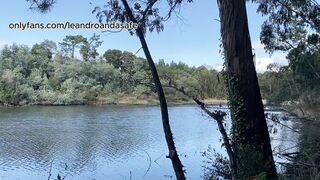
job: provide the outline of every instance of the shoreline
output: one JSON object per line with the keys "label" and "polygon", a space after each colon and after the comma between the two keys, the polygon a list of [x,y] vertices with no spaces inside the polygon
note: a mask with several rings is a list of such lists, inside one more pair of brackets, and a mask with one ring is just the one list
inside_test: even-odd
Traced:
{"label": "shoreline", "polygon": [[[46,102],[34,103],[30,103],[15,105],[0,105],[0,109],[2,107],[15,107],[36,106],[105,106],[109,105],[120,106],[154,106],[159,105],[159,103],[157,99],[137,99],[130,97],[126,97],[126,98],[118,100],[119,101],[95,101],[79,102],[63,104],[64,103],[56,103],[58,104]],[[191,105],[196,103],[192,100],[167,100],[167,102],[168,106],[179,105]],[[219,99],[205,99],[203,100],[206,104],[211,105],[218,105],[222,104],[223,105],[227,104],[227,100]]]}
{"label": "shoreline", "polygon": [[289,113],[294,115],[300,118],[301,119],[315,120],[319,120],[320,116],[320,106],[316,107],[309,108],[305,106],[301,105],[294,104],[290,105],[286,104],[284,104],[280,105],[281,108]]}

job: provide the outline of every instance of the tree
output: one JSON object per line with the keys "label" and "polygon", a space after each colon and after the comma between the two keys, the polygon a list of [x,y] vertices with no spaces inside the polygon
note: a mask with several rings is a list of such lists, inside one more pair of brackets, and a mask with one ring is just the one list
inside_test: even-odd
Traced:
{"label": "tree", "polygon": [[265,49],[271,53],[275,51],[290,51],[287,57],[289,61],[289,67],[296,72],[297,67],[307,66],[303,69],[311,75],[309,78],[320,80],[319,67],[319,59],[315,58],[319,52],[320,44],[320,6],[316,1],[310,0],[300,0],[294,1],[276,0],[269,1],[255,0],[259,5],[258,12],[269,17],[263,24],[260,36],[261,42],[265,45]]}
{"label": "tree", "polygon": [[[158,0],[153,0],[146,2],[138,1],[134,3],[134,10],[133,12],[126,0],[121,0],[123,7],[118,0],[110,0],[105,7],[108,8],[102,12],[98,6],[94,9],[93,13],[98,12],[97,15],[101,22],[103,18],[106,18],[107,22],[113,21],[114,22],[132,22],[139,25],[137,29],[134,30],[132,29],[128,31],[132,34],[136,34],[140,41],[151,71],[151,72],[158,95],[160,103],[163,126],[167,144],[169,151],[169,158],[171,159],[173,166],[177,179],[181,180],[185,179],[183,167],[177,153],[172,134],[169,121],[169,118],[166,100],[159,77],[157,71],[156,67],[153,61],[151,54],[149,50],[144,36],[146,32],[147,28],[151,31],[155,30],[159,32],[163,30],[163,26],[162,21],[169,18],[174,8],[183,1],[168,1],[171,8],[166,18],[161,18],[159,13],[158,8],[153,8],[153,6]],[[67,38],[67,36],[62,44],[67,50],[71,49],[72,53],[72,57],[74,57],[74,50],[76,45],[80,43],[82,39],[80,37],[74,38],[71,37]],[[33,5],[35,4],[37,9],[40,9],[41,12],[47,12],[54,3],[46,2],[49,0],[27,0]],[[145,9],[141,9],[143,4],[145,5]],[[191,3],[191,0],[187,1]]]}
{"label": "tree", "polygon": [[281,0],[254,0],[258,5],[258,12],[265,16],[268,16],[267,20],[263,23],[261,32],[260,36],[261,42],[265,45],[265,49],[270,52],[273,52],[278,50],[285,51],[289,50],[298,46],[302,44],[306,45],[309,49],[319,49],[320,45],[319,33],[320,31],[320,7],[317,1],[311,0],[297,0],[293,1]]}
{"label": "tree", "polygon": [[62,48],[63,51],[68,54],[71,54],[71,58],[74,58],[75,50],[76,48],[80,48],[81,46],[81,44],[87,43],[87,39],[81,35],[77,35],[73,36],[71,35],[67,35],[63,40],[63,42],[59,43]]}
{"label": "tree", "polygon": [[125,50],[122,54],[121,59],[121,71],[125,72],[129,74],[131,77],[134,73],[134,62],[137,58],[133,53],[126,51]]}
{"label": "tree", "polygon": [[30,69],[35,68],[40,69],[42,78],[45,74],[47,78],[51,78],[50,77],[52,73],[51,59],[53,58],[53,54],[55,53],[56,49],[56,43],[52,41],[46,40],[42,42],[43,43],[33,45],[31,50],[32,60],[30,68],[29,66]]}
{"label": "tree", "polygon": [[103,55],[104,59],[109,63],[115,67],[117,69],[119,69],[121,66],[121,60],[122,52],[119,50],[114,49],[110,49],[106,51]]}
{"label": "tree", "polygon": [[50,59],[52,59],[53,55],[56,50],[57,46],[56,48],[56,43],[52,41],[46,40],[42,42],[43,43],[33,45],[32,50],[31,48],[31,53],[32,55],[36,55],[37,57],[37,55],[46,57]]}
{"label": "tree", "polygon": [[30,3],[30,9],[34,9],[40,11],[41,13],[45,13],[50,10],[51,7],[55,4],[56,0],[25,0]]}
{"label": "tree", "polygon": [[99,54],[97,51],[97,48],[100,47],[103,42],[104,41],[100,41],[100,35],[93,34],[93,36],[89,38],[88,42],[87,40],[83,41],[83,44],[80,49],[80,54],[81,54],[84,61],[87,61],[91,59],[95,59]]}
{"label": "tree", "polygon": [[[159,13],[159,9],[152,6],[157,2],[157,0],[153,0],[143,3],[145,2],[136,1],[133,8],[131,8],[126,0],[121,0],[123,7],[118,0],[110,0],[107,5],[107,9],[102,11],[99,7],[96,7],[93,12],[96,13],[97,11],[97,16],[101,22],[105,17],[107,22],[115,21],[126,22],[131,22],[139,24],[138,28],[134,30],[128,30],[132,34],[136,34],[139,39],[141,44],[151,71],[156,90],[158,94],[160,104],[163,126],[164,131],[166,140],[168,147],[169,153],[168,158],[170,158],[174,169],[175,173],[177,179],[181,180],[185,179],[185,177],[182,164],[180,160],[174,143],[171,129],[169,121],[169,117],[166,99],[159,77],[157,70],[148,47],[147,43],[145,39],[145,34],[147,30],[151,31],[155,30],[158,32],[162,31],[164,27],[162,23],[163,19]],[[182,1],[169,1],[170,7],[174,7]],[[145,5],[145,9],[141,9],[143,4]],[[171,9],[168,15],[169,17],[171,14]]]}
{"label": "tree", "polygon": [[232,144],[236,157],[236,168],[234,174],[236,179],[241,179],[259,175],[263,173],[267,174],[268,179],[277,179],[277,173],[275,168],[267,125],[264,113],[262,101],[256,73],[254,66],[251,42],[248,27],[245,0],[232,0],[226,1],[222,0],[218,0],[218,4],[220,16],[222,41],[224,52],[227,84],[229,95],[229,99],[232,122]]}
{"label": "tree", "polygon": [[288,71],[291,71],[293,75],[290,84],[296,88],[303,89],[299,96],[291,96],[291,100],[296,100],[301,104],[309,104],[314,101],[316,107],[320,104],[320,100],[316,98],[311,98],[309,94],[319,94],[319,89],[320,89],[318,81],[320,80],[320,33],[320,6],[318,2],[314,0],[298,0],[294,1],[278,0],[272,0],[268,1],[260,0],[254,0],[258,5],[258,11],[263,15],[268,16],[267,20],[263,23],[260,38],[262,43],[265,47],[266,51],[272,53],[275,51],[281,51],[288,52],[287,58],[289,62]]}

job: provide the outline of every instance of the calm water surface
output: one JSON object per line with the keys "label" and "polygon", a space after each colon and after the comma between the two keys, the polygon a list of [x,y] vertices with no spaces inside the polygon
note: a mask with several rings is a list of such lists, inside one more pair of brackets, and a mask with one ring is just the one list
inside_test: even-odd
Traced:
{"label": "calm water surface", "polygon": [[[78,106],[56,107],[33,106],[29,107],[9,108],[0,107],[0,180],[7,180],[41,180],[48,179],[51,171],[51,179],[55,179],[58,173],[67,180],[116,180],[135,179],[139,180],[174,179],[174,174],[170,160],[165,157],[168,152],[163,133],[159,107],[127,106]],[[203,114],[196,106],[188,105],[170,107],[169,112],[172,129],[179,154],[187,172],[187,178],[193,180],[201,179],[203,172],[204,159],[200,153],[207,150],[208,146],[214,147],[219,152],[226,154],[221,147],[220,138],[216,124]],[[294,132],[276,123],[269,123],[269,128],[272,135],[273,148],[278,152],[286,152],[294,149],[297,136]],[[293,117],[281,111],[268,109],[268,113],[281,118],[283,124],[294,127]],[[277,161],[283,161],[282,159],[275,156]],[[225,111],[229,109],[222,107]]]}

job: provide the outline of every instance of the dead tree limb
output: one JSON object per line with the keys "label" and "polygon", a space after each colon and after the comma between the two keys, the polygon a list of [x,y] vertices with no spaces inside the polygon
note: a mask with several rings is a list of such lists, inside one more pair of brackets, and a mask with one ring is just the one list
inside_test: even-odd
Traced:
{"label": "dead tree limb", "polygon": [[[222,111],[218,110],[212,112],[209,110],[204,102],[195,97],[194,97],[185,91],[184,88],[179,88],[175,86],[171,85],[163,85],[164,88],[170,88],[175,90],[194,100],[195,103],[208,115],[217,122],[219,131],[222,137],[223,141],[223,145],[225,146],[230,162],[230,167],[232,175],[235,175],[236,167],[236,158],[231,145],[230,140],[227,133],[225,128],[223,124],[224,117],[226,116],[226,113]],[[140,81],[138,81],[139,84],[148,86],[154,88],[154,86],[152,84],[144,83]]]}
{"label": "dead tree limb", "polygon": [[228,156],[229,156],[231,172],[233,174],[235,174],[236,166],[235,162],[235,158],[236,158],[231,145],[230,140],[223,124],[224,117],[226,116],[226,113],[222,111],[218,110],[211,112],[207,107],[205,103],[197,98],[193,97],[184,90],[184,88],[180,88],[173,86],[167,85],[169,86],[163,86],[163,87],[175,89],[176,91],[180,92],[186,96],[193,99],[196,104],[208,115],[217,122],[219,131],[223,139],[223,145],[225,146]]}

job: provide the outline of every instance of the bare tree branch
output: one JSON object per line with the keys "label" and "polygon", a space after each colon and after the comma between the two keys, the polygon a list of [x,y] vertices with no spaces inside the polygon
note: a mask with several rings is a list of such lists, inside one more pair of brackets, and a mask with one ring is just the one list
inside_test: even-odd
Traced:
{"label": "bare tree branch", "polygon": [[[208,109],[205,103],[197,98],[196,98],[192,96],[183,89],[185,88],[179,88],[175,86],[169,85],[163,85],[164,88],[171,88],[177,91],[194,100],[195,103],[208,115],[217,122],[219,131],[221,133],[223,140],[223,144],[225,147],[230,160],[230,164],[231,168],[235,169],[236,163],[235,164],[236,158],[231,145],[230,140],[223,124],[224,117],[227,115],[225,112],[219,110],[212,112]],[[154,85],[137,81],[137,83],[151,87],[155,88],[154,87]]]}

